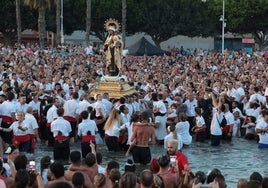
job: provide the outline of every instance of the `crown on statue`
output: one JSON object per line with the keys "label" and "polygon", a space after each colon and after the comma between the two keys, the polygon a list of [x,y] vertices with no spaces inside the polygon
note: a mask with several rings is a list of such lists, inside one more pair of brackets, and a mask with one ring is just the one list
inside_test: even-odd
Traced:
{"label": "crown on statue", "polygon": [[104,26],[104,27],[106,30],[107,31],[111,30],[114,31],[119,31],[121,26],[119,22],[117,20],[110,18],[106,20]]}

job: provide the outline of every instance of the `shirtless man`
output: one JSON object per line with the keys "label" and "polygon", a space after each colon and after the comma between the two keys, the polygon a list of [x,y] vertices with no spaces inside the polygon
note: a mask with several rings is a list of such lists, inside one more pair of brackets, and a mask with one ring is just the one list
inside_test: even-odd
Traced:
{"label": "shirtless man", "polygon": [[131,142],[134,142],[135,144],[132,151],[133,157],[134,162],[137,164],[141,164],[145,165],[149,163],[151,159],[151,154],[149,146],[149,144],[155,144],[155,131],[153,127],[148,124],[148,114],[145,112],[144,111],[141,115],[141,123],[135,123],[133,129],[133,136],[132,134]]}
{"label": "shirtless man", "polygon": [[[80,172],[78,171],[80,170],[73,170],[75,169],[79,169],[81,166],[81,155],[80,151],[72,151],[70,155],[70,160],[71,164],[68,170],[66,171],[65,172],[64,176],[67,181],[72,181],[72,178],[75,173],[76,172]],[[80,171],[83,175],[84,175],[85,181],[84,187],[87,188],[92,188],[93,186],[93,185],[88,175],[83,172]]]}

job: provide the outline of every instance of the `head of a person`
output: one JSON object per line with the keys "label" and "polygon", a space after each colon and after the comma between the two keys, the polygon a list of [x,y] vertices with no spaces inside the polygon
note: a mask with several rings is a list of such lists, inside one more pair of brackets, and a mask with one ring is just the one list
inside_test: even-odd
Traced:
{"label": "head of a person", "polygon": [[179,119],[183,122],[187,120],[187,118],[186,114],[182,112],[182,113],[179,114]]}
{"label": "head of a person", "polygon": [[110,180],[111,180],[113,185],[115,186],[113,187],[118,187],[119,185],[119,179],[120,181],[121,174],[119,170],[120,169],[114,168],[110,170],[109,175],[110,176],[108,176]]}
{"label": "head of a person", "polygon": [[94,183],[94,186],[100,188],[98,187],[103,187],[104,186],[106,182],[106,178],[104,174],[100,173],[99,172],[96,176],[95,174],[93,185]]}
{"label": "head of a person", "polygon": [[167,147],[167,151],[169,155],[176,155],[176,154],[178,151],[178,140],[173,139],[169,141],[168,142]]}
{"label": "head of a person", "polygon": [[119,181],[119,187],[122,188],[135,188],[136,186],[137,181],[137,177],[135,173],[131,172],[126,172],[126,173],[122,175]]}
{"label": "head of a person", "polygon": [[43,169],[48,169],[48,168],[51,163],[51,157],[49,156],[43,156],[40,161],[40,165],[41,171],[41,173]]}
{"label": "head of a person", "polygon": [[83,188],[85,181],[84,175],[80,172],[75,172],[72,177],[72,183],[74,187],[75,188]]}
{"label": "head of a person", "polygon": [[221,174],[217,175],[214,179],[215,182],[218,182],[219,188],[226,188],[227,187],[224,176]]}
{"label": "head of a person", "polygon": [[195,174],[194,178],[195,178],[199,181],[197,182],[202,182],[200,183],[204,184],[206,180],[206,174],[202,171],[197,171]]}
{"label": "head of a person", "polygon": [[60,108],[57,108],[57,114],[60,118],[61,117],[64,115],[64,109],[62,107],[58,107]]}
{"label": "head of a person", "polygon": [[147,112],[145,111],[141,113],[141,120],[144,121],[148,121],[149,116]]}
{"label": "head of a person", "polygon": [[215,168],[211,170],[207,177],[207,182],[208,184],[214,181],[214,180],[216,176],[221,174],[221,171],[219,169]]}
{"label": "head of a person", "polygon": [[14,165],[16,170],[25,169],[26,169],[28,161],[27,157],[25,157],[27,156],[23,154],[19,154],[14,160]]}
{"label": "head of a person", "polygon": [[249,180],[253,180],[258,181],[261,183],[263,178],[261,174],[258,172],[254,172],[250,175]]}
{"label": "head of a person", "polygon": [[135,172],[136,168],[136,166],[132,160],[130,159],[128,159],[126,163],[124,168],[125,172]]}
{"label": "head of a person", "polygon": [[24,119],[24,112],[17,112],[15,115],[16,119],[20,122],[22,122]]}
{"label": "head of a person", "polygon": [[246,188],[247,186],[247,180],[245,179],[239,179],[237,183],[237,188]]}
{"label": "head of a person", "polygon": [[86,120],[86,118],[87,120],[89,116],[89,112],[85,110],[86,111],[82,111],[80,115],[82,119]]}
{"label": "head of a person", "polygon": [[130,121],[131,122],[135,122],[139,121],[139,115],[135,113],[135,114],[132,115]]}
{"label": "head of a person", "polygon": [[21,188],[26,188],[28,184],[29,180],[29,176],[27,170],[25,169],[19,169],[16,174],[15,177],[15,182],[14,182],[16,187]]}
{"label": "head of a person", "polygon": [[197,107],[196,106],[195,111],[196,115],[201,116],[201,108]]}
{"label": "head of a person", "polygon": [[167,155],[163,155],[158,158],[158,163],[161,169],[162,168],[167,168],[169,166],[170,162],[170,157]]}
{"label": "head of a person", "polygon": [[154,182],[154,176],[151,170],[145,169],[147,170],[143,170],[140,175],[140,179],[138,180],[140,180],[140,184],[144,187],[151,187]]}
{"label": "head of a person", "polygon": [[70,162],[74,164],[80,164],[81,162],[81,152],[79,151],[72,151],[70,154]]}
{"label": "head of a person", "polygon": [[92,167],[95,163],[96,165],[97,160],[96,162],[96,158],[94,154],[92,153],[88,153],[85,158],[85,164],[90,167]]}
{"label": "head of a person", "polygon": [[128,114],[129,110],[127,106],[125,105],[121,105],[119,108],[120,112],[124,114]]}
{"label": "head of a person", "polygon": [[73,94],[72,92],[72,98],[76,100],[80,97],[79,96],[78,92],[74,92]]}
{"label": "head of a person", "polygon": [[56,162],[52,163],[49,167],[49,169],[50,179],[54,180],[60,178],[64,176],[64,172],[65,172],[63,164],[59,162]]}
{"label": "head of a person", "polygon": [[113,160],[111,162],[110,160],[107,164],[106,168],[107,176],[109,174],[111,170],[115,168],[117,169],[121,168],[120,167],[119,163]]}

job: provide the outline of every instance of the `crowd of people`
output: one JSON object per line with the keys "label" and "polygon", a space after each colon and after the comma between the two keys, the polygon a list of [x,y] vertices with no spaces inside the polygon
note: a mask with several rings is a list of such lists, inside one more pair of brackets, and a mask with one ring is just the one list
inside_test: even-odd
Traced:
{"label": "crowd of people", "polygon": [[[38,45],[26,44],[13,48],[1,45],[0,54],[0,106],[1,124],[0,131],[1,139],[0,156],[8,155],[10,165],[8,177],[14,177],[16,182],[16,175],[25,175],[18,168],[14,169],[13,160],[9,152],[4,152],[12,146],[12,151],[34,153],[36,142],[44,142],[49,147],[53,147],[53,160],[58,161],[71,159],[72,164],[67,172],[58,172],[62,167],[57,162],[53,179],[66,179],[70,181],[75,178],[88,183],[86,187],[96,187],[95,180],[111,181],[109,185],[102,185],[113,187],[115,182],[119,185],[123,180],[129,183],[130,179],[135,180],[135,186],[150,187],[151,185],[144,185],[143,178],[150,182],[158,179],[167,187],[172,187],[166,180],[170,178],[174,187],[191,187],[196,175],[191,175],[188,159],[180,150],[189,147],[193,141],[200,142],[210,139],[211,146],[218,146],[222,144],[232,144],[232,137],[241,137],[258,140],[258,148],[268,148],[268,112],[266,99],[268,95],[267,82],[268,72],[266,64],[268,60],[261,56],[256,54],[250,56],[242,51],[225,51],[224,55],[214,51],[196,49],[186,54],[184,49],[170,49],[171,56],[145,56],[137,57],[126,55],[122,61],[119,73],[128,77],[125,81],[135,88],[135,93],[118,99],[109,99],[109,93],[98,94],[93,97],[91,93],[96,88],[107,71],[103,51],[93,47],[90,52],[79,46],[66,46],[62,48],[49,48],[45,50],[39,50]],[[115,171],[98,173],[93,176],[91,171],[81,166],[82,158],[90,168],[98,163],[91,161],[87,164],[87,157],[97,160],[98,145],[106,145],[109,151],[123,151],[133,156],[133,164],[157,166],[157,171],[153,169],[142,172],[138,181],[136,175],[127,173],[121,176],[119,172]],[[167,154],[157,159],[151,157],[150,144],[154,144],[167,148]],[[224,178],[219,172],[210,183],[215,182],[210,186],[226,187]],[[70,145],[77,141],[81,142],[81,151],[74,153],[70,151]],[[49,185],[48,180],[36,178],[37,183]],[[32,173],[39,177],[39,173],[35,170],[26,169],[26,164],[24,170]],[[122,183],[121,187],[132,187],[126,183]],[[53,172],[53,165],[49,163],[48,168]],[[82,172],[82,175],[75,175],[74,171]],[[88,171],[89,176],[85,175]]]}

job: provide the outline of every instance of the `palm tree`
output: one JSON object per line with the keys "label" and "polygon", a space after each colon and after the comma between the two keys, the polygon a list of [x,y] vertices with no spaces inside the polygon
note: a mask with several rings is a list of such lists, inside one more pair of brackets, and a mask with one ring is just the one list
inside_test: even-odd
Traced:
{"label": "palm tree", "polygon": [[89,45],[90,37],[91,21],[91,0],[87,0],[86,2],[87,2],[86,19],[86,38],[85,38],[87,46]]}
{"label": "palm tree", "polygon": [[34,9],[38,9],[39,14],[38,17],[38,26],[39,38],[40,48],[42,49],[44,48],[45,40],[46,25],[45,18],[45,13],[46,9],[50,9],[51,7],[51,0],[24,0],[24,3],[28,6],[29,6]]}
{"label": "palm tree", "polygon": [[18,45],[22,44],[21,43],[21,21],[20,6],[20,0],[16,0],[16,15],[17,29]]}
{"label": "palm tree", "polygon": [[122,38],[123,44],[125,44],[126,30],[126,18],[127,4],[126,0],[122,0]]}

